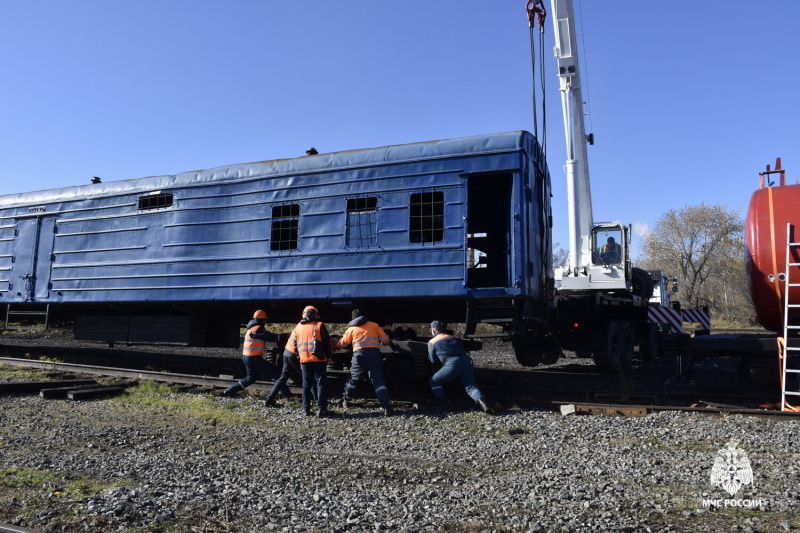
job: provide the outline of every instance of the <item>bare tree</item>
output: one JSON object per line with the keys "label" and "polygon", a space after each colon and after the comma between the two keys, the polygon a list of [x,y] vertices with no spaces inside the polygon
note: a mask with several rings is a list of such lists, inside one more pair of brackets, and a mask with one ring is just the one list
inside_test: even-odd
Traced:
{"label": "bare tree", "polygon": [[560,243],[553,243],[553,266],[561,266],[565,264],[567,260],[569,254],[568,250],[561,248]]}
{"label": "bare tree", "polygon": [[653,231],[644,237],[645,263],[650,268],[657,268],[679,278],[679,291],[678,296],[684,307],[698,308],[704,306],[712,308],[718,318],[739,322],[751,320],[754,313],[749,298],[745,271],[743,235],[744,223],[738,213],[718,205],[709,206],[704,203],[696,206],[688,206],[678,210],[670,210],[657,221]]}

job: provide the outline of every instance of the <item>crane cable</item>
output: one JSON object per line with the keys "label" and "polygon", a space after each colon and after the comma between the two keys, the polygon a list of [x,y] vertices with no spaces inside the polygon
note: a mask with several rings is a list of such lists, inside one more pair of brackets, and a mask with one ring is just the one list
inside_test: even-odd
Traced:
{"label": "crane cable", "polygon": [[[529,28],[532,80],[532,92],[533,130],[535,138],[541,149],[539,161],[540,168],[544,168],[547,160],[546,153],[546,96],[544,46],[544,28],[547,12],[542,0],[528,0],[526,6]],[[537,68],[537,61],[536,40],[534,36],[534,19],[539,32],[539,60],[538,73],[542,96],[541,100],[542,114],[542,137],[539,136],[538,125],[539,124],[536,86]],[[551,301],[555,299],[555,281],[553,276],[544,274],[542,289],[542,298]],[[551,256],[547,254],[541,254],[542,272],[546,273],[551,270]],[[542,227],[552,227],[552,216],[548,210],[543,210]],[[547,242],[543,242],[545,249],[552,250],[552,238],[550,232],[542,232],[548,235]],[[544,205],[549,205],[549,198],[542,198]],[[543,193],[549,194],[547,187],[543,187]]]}
{"label": "crane cable", "polygon": [[[532,91],[533,126],[534,134],[542,149],[542,156],[546,162],[546,84],[544,52],[544,28],[547,12],[542,0],[528,0],[526,6],[529,27],[530,39],[531,61],[532,78],[533,82]],[[542,131],[542,137],[539,136],[538,125],[539,124],[536,86],[537,70],[537,54],[534,35],[534,19],[539,32],[538,62],[539,66],[538,77],[541,85]]]}

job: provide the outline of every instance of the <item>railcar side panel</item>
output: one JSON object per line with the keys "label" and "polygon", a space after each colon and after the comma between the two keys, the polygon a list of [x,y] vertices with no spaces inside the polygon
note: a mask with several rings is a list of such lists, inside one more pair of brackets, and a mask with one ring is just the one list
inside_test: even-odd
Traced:
{"label": "railcar side panel", "polygon": [[235,303],[243,309],[266,303],[272,307],[308,300],[332,302],[401,302],[440,301],[447,306],[470,299],[495,298],[542,300],[550,274],[549,179],[536,142],[526,131],[223,167],[219,169],[0,197],[0,303],[50,303],[65,311],[72,305],[97,308],[128,305],[189,309]]}

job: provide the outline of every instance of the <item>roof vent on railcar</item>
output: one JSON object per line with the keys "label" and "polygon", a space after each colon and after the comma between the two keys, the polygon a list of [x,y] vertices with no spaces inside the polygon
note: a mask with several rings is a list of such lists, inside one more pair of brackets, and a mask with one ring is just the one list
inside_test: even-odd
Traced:
{"label": "roof vent on railcar", "polygon": [[92,176],[91,183],[94,184],[98,184],[102,183],[102,181],[100,177],[94,176],[93,178]]}

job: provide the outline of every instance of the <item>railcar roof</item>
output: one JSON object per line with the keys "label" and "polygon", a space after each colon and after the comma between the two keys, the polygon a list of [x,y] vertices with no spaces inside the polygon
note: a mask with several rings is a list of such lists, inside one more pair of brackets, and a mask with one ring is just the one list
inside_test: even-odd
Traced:
{"label": "railcar roof", "polygon": [[41,204],[53,201],[67,201],[137,192],[168,190],[183,187],[253,179],[323,172],[391,163],[398,163],[450,157],[468,154],[484,154],[522,149],[535,150],[536,142],[532,134],[526,131],[510,132],[364,149],[326,153],[289,159],[234,164],[203,170],[183,172],[176,174],[106,182],[0,196],[0,208],[29,204]]}

